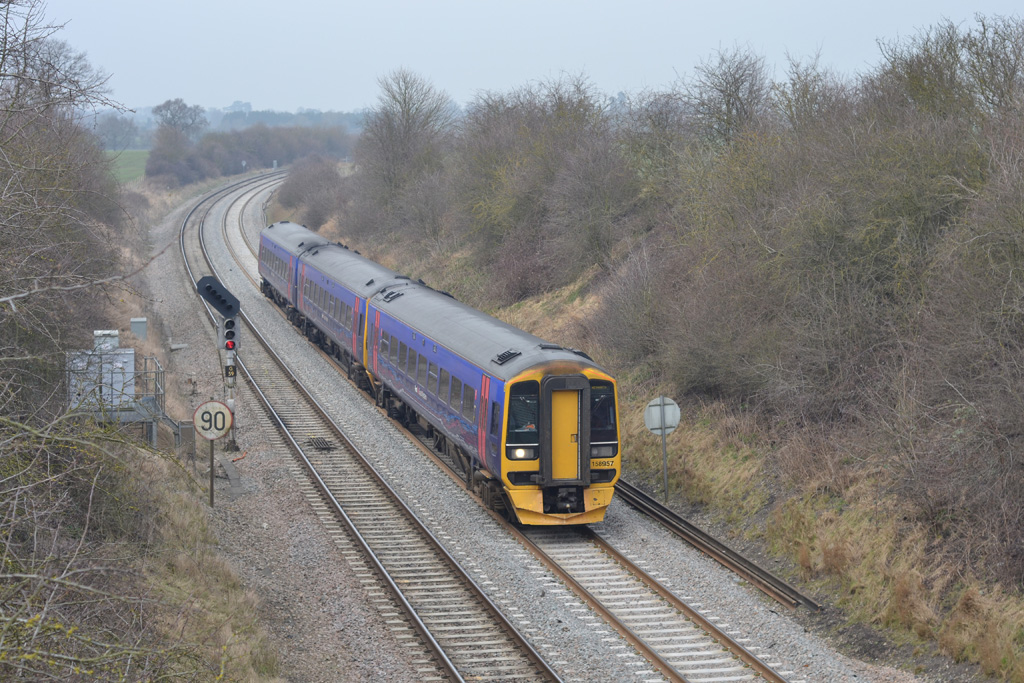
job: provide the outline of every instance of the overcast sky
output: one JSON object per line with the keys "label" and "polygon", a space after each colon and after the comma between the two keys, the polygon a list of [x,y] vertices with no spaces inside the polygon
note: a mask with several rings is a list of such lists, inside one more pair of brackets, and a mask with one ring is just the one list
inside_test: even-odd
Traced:
{"label": "overcast sky", "polygon": [[222,108],[237,100],[250,102],[255,109],[356,111],[374,105],[378,94],[377,79],[402,66],[420,75],[464,105],[482,91],[505,91],[565,74],[584,75],[601,91],[608,94],[666,88],[680,76],[691,76],[695,65],[723,49],[746,45],[765,57],[779,79],[785,74],[786,53],[803,60],[820,50],[822,64],[849,76],[879,64],[878,41],[909,36],[946,18],[974,26],[974,14],[1021,16],[1021,0],[865,0],[841,3],[792,1],[550,0],[171,0],[47,0],[47,18],[66,27],[56,34],[109,75],[114,99],[133,109],[180,97],[191,105]]}

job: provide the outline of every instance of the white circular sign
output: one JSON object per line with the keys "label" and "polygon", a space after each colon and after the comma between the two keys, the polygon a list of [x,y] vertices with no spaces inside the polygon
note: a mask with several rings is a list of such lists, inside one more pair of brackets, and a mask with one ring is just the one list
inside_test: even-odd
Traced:
{"label": "white circular sign", "polygon": [[194,415],[194,427],[196,432],[206,439],[212,441],[224,437],[229,431],[233,423],[233,415],[226,404],[216,401],[207,401],[196,408]]}
{"label": "white circular sign", "polygon": [[672,399],[662,396],[651,401],[644,410],[644,422],[648,429],[657,435],[661,435],[663,428],[666,435],[672,433],[679,423],[681,414],[679,406]]}

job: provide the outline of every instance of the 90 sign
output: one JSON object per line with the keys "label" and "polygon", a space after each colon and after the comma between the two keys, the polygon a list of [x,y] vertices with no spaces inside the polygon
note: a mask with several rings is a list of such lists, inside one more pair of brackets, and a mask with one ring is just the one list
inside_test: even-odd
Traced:
{"label": "90 sign", "polygon": [[198,406],[194,414],[194,425],[196,432],[206,439],[213,441],[221,438],[229,432],[233,423],[233,416],[227,405],[217,401],[208,401]]}

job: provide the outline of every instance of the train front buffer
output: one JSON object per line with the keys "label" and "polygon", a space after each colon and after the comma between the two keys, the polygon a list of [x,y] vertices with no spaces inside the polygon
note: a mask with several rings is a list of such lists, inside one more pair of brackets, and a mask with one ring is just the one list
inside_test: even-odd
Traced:
{"label": "train front buffer", "polygon": [[502,459],[502,478],[518,519],[522,524],[541,525],[585,524],[601,521],[610,502],[621,470],[615,384],[613,378],[591,368],[578,373],[560,374],[527,373],[506,384],[506,409]]}

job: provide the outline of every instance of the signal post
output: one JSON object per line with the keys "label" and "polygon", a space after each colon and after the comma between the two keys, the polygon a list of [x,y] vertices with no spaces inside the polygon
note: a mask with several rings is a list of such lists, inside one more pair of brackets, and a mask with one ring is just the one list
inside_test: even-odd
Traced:
{"label": "signal post", "polygon": [[[238,450],[234,434],[235,392],[237,372],[236,360],[240,339],[240,329],[237,317],[240,313],[240,305],[238,299],[213,276],[206,276],[197,281],[197,293],[222,317],[218,324],[218,354],[223,353],[224,377],[225,392],[227,397],[226,406],[232,417],[228,428],[231,435],[225,447],[229,451]],[[211,506],[212,504],[212,483],[211,485]]]}

